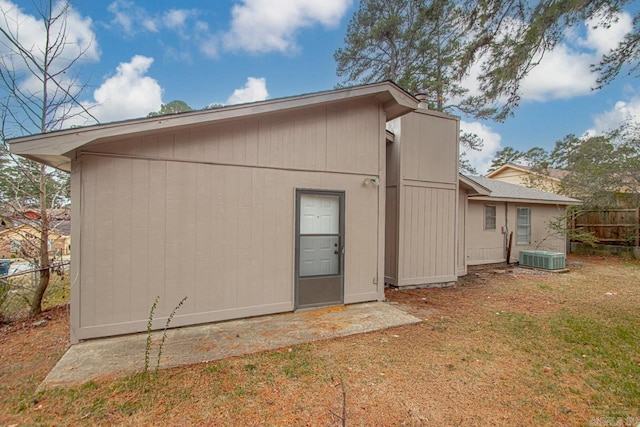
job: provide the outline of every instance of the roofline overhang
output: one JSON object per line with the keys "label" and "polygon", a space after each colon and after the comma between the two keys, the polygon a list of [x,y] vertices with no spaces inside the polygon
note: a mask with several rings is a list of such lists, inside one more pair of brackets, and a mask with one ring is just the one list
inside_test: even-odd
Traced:
{"label": "roofline overhang", "polygon": [[231,106],[218,109],[196,111],[171,115],[114,122],[21,137],[7,140],[11,152],[29,159],[69,172],[74,151],[89,143],[106,142],[128,136],[139,136],[166,131],[175,131],[189,127],[231,121],[263,114],[276,113],[298,108],[306,108],[336,104],[361,99],[372,98],[381,103],[386,114],[387,121],[401,116],[417,109],[418,100],[391,81],[385,81],[379,83],[258,102]]}
{"label": "roofline overhang", "polygon": [[571,205],[580,205],[584,202],[577,200],[562,201],[556,200],[547,200],[524,198],[509,198],[503,197],[481,196],[475,197],[470,197],[469,200],[479,201],[500,202],[516,203],[527,204],[535,204],[558,205],[568,206]]}
{"label": "roofline overhang", "polygon": [[467,195],[472,197],[477,196],[490,196],[491,192],[492,191],[471,179],[459,173],[459,185],[467,191]]}

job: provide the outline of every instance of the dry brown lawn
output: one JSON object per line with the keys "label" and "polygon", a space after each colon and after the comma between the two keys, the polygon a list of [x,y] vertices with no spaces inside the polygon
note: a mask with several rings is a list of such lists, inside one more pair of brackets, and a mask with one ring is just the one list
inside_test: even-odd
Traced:
{"label": "dry brown lawn", "polygon": [[80,387],[56,389],[34,395],[36,387],[66,349],[68,313],[65,306],[47,312],[48,324],[36,328],[29,323],[3,326],[0,333],[0,425],[310,425],[341,425],[337,414],[342,414],[342,385],[346,396],[346,426],[443,426],[538,425],[637,426],[640,421],[640,262],[605,257],[571,257],[567,274],[542,273],[537,271],[489,269],[470,274],[455,287],[403,291],[387,290],[387,298],[425,321],[417,324],[193,366],[86,383]]}

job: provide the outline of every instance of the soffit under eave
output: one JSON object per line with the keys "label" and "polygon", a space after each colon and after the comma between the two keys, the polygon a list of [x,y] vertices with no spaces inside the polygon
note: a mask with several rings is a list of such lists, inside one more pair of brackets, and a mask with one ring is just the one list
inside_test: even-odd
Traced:
{"label": "soffit under eave", "polygon": [[71,171],[71,158],[64,155],[57,155],[21,154],[17,154],[20,156],[57,169],[70,173]]}

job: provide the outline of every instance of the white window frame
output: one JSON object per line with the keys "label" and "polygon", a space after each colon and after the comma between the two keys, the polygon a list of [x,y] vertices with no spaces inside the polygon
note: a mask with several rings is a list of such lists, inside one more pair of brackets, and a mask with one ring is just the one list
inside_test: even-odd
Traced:
{"label": "white window frame", "polygon": [[[497,228],[497,210],[496,205],[484,205],[484,230],[496,230]],[[488,208],[493,208],[492,217],[488,215]],[[492,227],[488,226],[488,219],[492,219],[493,222]]]}
{"label": "white window frame", "polygon": [[531,245],[531,207],[517,207],[516,216],[516,245]]}

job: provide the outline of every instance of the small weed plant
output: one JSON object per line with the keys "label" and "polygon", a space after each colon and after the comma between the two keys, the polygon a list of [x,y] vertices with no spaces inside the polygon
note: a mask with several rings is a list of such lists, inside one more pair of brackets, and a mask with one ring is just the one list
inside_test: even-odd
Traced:
{"label": "small weed plant", "polygon": [[[152,327],[156,310],[160,297],[161,296],[157,296],[152,304],[147,324],[147,336],[145,350],[145,356],[144,373],[148,373],[150,364],[150,360],[152,345]],[[180,300],[180,301],[173,309],[167,319],[163,331],[162,337],[158,347],[158,351],[156,361],[156,372],[158,371],[164,346],[167,336],[167,331],[177,311],[184,303],[187,299],[187,295]]]}

